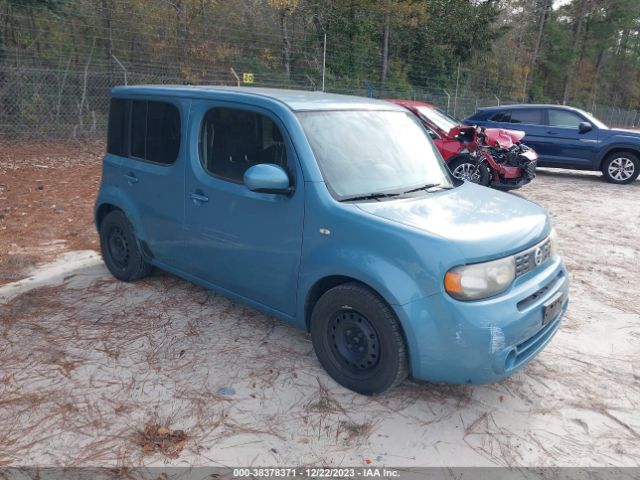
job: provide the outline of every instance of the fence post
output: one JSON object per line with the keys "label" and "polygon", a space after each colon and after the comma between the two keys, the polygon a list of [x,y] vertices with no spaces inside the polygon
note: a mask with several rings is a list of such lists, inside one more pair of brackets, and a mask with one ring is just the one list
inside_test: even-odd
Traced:
{"label": "fence post", "polygon": [[309,80],[310,84],[311,87],[313,91],[316,91],[316,85],[314,80],[307,74],[306,73],[305,77]]}
{"label": "fence post", "polygon": [[324,35],[323,56],[322,78],[322,92],[326,91],[325,90],[325,82],[326,62],[326,56],[327,36],[325,31]]}
{"label": "fence post", "polygon": [[450,107],[450,97],[451,97],[449,93],[446,89],[443,89],[444,92],[447,96],[447,114],[449,113]]}
{"label": "fence post", "polygon": [[363,82],[368,91],[368,96],[369,98],[373,98],[373,88],[369,81],[368,80],[364,80]]}
{"label": "fence post", "polygon": [[454,106],[453,115],[455,118],[457,110],[458,93],[459,87],[460,67],[460,61],[458,64],[455,92],[454,101]]}
{"label": "fence post", "polygon": [[128,74],[127,70],[124,66],[113,53],[112,55],[113,59],[115,60],[124,73],[124,85],[127,86],[128,84]]}
{"label": "fence post", "polygon": [[236,79],[237,83],[238,88],[239,87],[241,86],[241,82],[239,77],[233,68],[232,66],[230,69],[230,71]]}

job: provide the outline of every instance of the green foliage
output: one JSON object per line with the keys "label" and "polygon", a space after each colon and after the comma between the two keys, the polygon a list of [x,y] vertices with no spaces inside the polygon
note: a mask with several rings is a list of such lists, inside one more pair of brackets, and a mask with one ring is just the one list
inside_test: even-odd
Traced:
{"label": "green foliage", "polygon": [[[107,74],[111,85],[122,82],[123,74],[113,55],[140,81],[176,81],[188,83],[236,83],[231,71],[255,73],[256,85],[319,88],[322,77],[324,38],[326,33],[326,82],[328,90],[368,92],[365,83],[379,95],[412,95],[415,90],[453,92],[457,85],[461,94],[541,101],[591,103],[600,95],[618,105],[632,107],[640,105],[640,2],[636,0],[572,0],[554,8],[542,24],[542,0],[324,0],[27,0],[0,0],[0,66],[13,67],[30,65],[55,71],[58,79],[66,69],[81,74],[86,68],[95,73]],[[537,38],[541,27],[543,33],[538,46]]]}

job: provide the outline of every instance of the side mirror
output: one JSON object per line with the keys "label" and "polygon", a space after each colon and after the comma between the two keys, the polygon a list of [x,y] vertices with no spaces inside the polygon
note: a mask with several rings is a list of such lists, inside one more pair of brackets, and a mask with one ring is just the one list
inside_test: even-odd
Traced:
{"label": "side mirror", "polygon": [[287,173],[283,168],[275,164],[265,163],[255,165],[246,170],[243,177],[245,186],[251,191],[263,193],[284,194],[288,194],[292,192],[289,177]]}
{"label": "side mirror", "polygon": [[593,128],[592,124],[589,122],[585,122],[580,122],[578,128],[580,133],[585,133],[592,130]]}

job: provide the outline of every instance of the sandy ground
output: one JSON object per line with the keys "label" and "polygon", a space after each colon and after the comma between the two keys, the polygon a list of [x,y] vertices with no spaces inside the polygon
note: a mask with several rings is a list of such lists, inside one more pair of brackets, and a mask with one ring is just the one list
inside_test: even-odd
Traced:
{"label": "sandy ground", "polygon": [[[339,386],[323,372],[313,353],[309,336],[244,306],[172,276],[161,274],[131,285],[110,278],[98,255],[89,250],[67,253],[55,263],[36,268],[24,279],[0,287],[0,465],[169,465],[494,466],[640,466],[640,256],[640,182],[622,188],[605,183],[596,175],[566,172],[541,172],[535,182],[518,192],[550,209],[572,281],[570,308],[554,341],[529,366],[500,384],[478,387],[406,383],[376,398],[362,397]],[[167,427],[173,441],[159,448],[146,434],[160,426]],[[29,240],[33,250],[46,249],[51,237]]]}

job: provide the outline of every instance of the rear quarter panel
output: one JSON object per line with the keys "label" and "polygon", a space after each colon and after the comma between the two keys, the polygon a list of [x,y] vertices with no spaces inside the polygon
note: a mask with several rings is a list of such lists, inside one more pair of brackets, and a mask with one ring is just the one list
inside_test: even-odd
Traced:
{"label": "rear quarter panel", "polygon": [[139,240],[147,241],[147,234],[142,227],[141,217],[142,213],[138,205],[125,190],[114,184],[109,184],[104,182],[101,186],[97,197],[95,209],[96,221],[96,227],[98,221],[97,214],[100,206],[107,204],[115,206],[124,212],[129,220],[133,225],[136,236]]}

